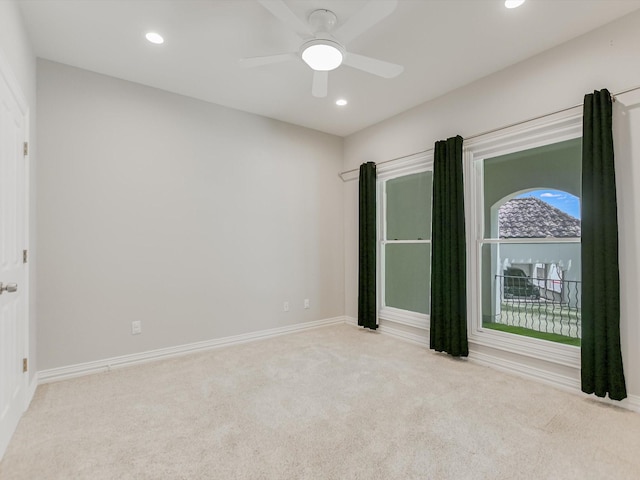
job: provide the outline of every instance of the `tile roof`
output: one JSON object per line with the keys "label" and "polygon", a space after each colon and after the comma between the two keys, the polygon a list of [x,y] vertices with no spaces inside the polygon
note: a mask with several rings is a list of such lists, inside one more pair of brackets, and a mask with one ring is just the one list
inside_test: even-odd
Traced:
{"label": "tile roof", "polygon": [[580,220],[537,198],[529,197],[527,198],[515,198],[508,201],[499,208],[499,238],[522,238],[581,237],[581,224]]}

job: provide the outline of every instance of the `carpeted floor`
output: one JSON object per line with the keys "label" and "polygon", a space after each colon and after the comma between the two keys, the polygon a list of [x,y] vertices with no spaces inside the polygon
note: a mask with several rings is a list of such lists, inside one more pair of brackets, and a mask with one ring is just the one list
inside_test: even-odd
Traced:
{"label": "carpeted floor", "polygon": [[0,466],[0,479],[13,479],[320,479],[640,479],[640,415],[477,365],[439,355],[418,346],[345,325],[324,328],[40,386],[29,410],[24,416]]}

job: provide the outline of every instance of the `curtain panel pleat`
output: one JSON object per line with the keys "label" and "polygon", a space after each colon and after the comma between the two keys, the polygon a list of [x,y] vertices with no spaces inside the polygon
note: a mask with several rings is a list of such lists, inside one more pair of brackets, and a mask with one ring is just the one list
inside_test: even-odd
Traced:
{"label": "curtain panel pleat", "polygon": [[436,141],[434,156],[433,187],[431,301],[430,324],[430,348],[440,352],[445,352],[454,356],[468,356],[466,282],[466,248],[462,152],[463,138],[457,135],[444,141]]}
{"label": "curtain panel pleat", "polygon": [[582,159],[582,246],[581,251],[582,273],[582,314],[581,371],[582,391],[602,397],[608,393],[611,399],[621,400],[627,397],[620,345],[620,309],[617,208],[612,125],[612,100],[608,90],[604,89],[586,95],[584,101]]}
{"label": "curtain panel pleat", "polygon": [[377,329],[376,271],[376,243],[377,239],[376,202],[376,166],[374,162],[368,162],[360,165],[359,178],[359,263],[358,270],[359,274],[358,293],[358,325],[366,328]]}

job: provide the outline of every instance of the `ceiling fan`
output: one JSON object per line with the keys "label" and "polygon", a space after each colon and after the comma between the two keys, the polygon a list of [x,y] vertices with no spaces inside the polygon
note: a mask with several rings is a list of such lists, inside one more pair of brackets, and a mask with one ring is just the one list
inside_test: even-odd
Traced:
{"label": "ceiling fan", "polygon": [[342,65],[346,65],[385,78],[393,78],[403,72],[403,66],[346,51],[345,45],[391,14],[397,6],[397,0],[369,0],[364,7],[340,25],[337,17],[331,10],[321,9],[315,10],[308,16],[308,22],[302,21],[286,4],[283,0],[256,0],[266,9],[299,36],[302,43],[298,51],[265,56],[252,57],[241,59],[240,64],[245,67],[254,67],[294,60],[302,60],[314,71],[313,75],[312,92],[313,96],[321,98],[327,96],[328,86],[328,73]]}

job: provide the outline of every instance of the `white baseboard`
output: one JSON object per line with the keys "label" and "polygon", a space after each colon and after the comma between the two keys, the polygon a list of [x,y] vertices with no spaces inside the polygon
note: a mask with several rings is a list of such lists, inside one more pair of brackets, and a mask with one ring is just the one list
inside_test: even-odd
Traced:
{"label": "white baseboard", "polygon": [[475,351],[470,348],[469,360],[475,363],[493,368],[508,373],[514,374],[565,389],[568,389],[575,392],[580,390],[580,385],[577,379],[567,376],[554,373],[528,365],[524,363],[516,362],[492,355]]}
{"label": "white baseboard", "polygon": [[[544,383],[568,392],[580,395],[586,398],[623,408],[640,413],[640,396],[632,395],[621,401],[616,401],[591,395],[587,397],[581,390],[579,380],[574,378],[543,370],[523,363],[507,360],[503,358],[474,351],[472,342],[470,344],[469,361],[495,369],[506,373],[513,374]],[[429,348],[429,339],[427,335],[418,335],[388,326],[382,325],[377,330],[382,334]],[[357,326],[357,319],[346,316],[345,323]]]}
{"label": "white baseboard", "polygon": [[618,402],[609,400],[605,401],[614,405],[617,405],[621,403],[625,403],[624,407],[634,411],[640,413],[640,396],[636,395],[628,395],[627,399],[626,399],[621,402]]}
{"label": "white baseboard", "polygon": [[345,324],[345,317],[337,317],[254,332],[183,345],[105,359],[68,366],[39,371],[37,375],[39,384],[48,383],[96,373],[109,371],[113,369],[177,356],[260,340],[301,331],[337,324]]}
{"label": "white baseboard", "polygon": [[[584,398],[602,403],[614,406],[619,407],[639,413],[640,413],[640,396],[634,395],[630,395],[625,399],[621,401],[612,400],[608,398],[601,398],[594,395],[589,395]],[[585,394],[580,391],[584,396]]]}
{"label": "white baseboard", "polygon": [[358,318],[347,316],[343,317],[345,318],[344,323],[347,324],[355,326],[358,326],[357,319]]}
{"label": "white baseboard", "polygon": [[[468,360],[471,362],[486,366],[508,373],[515,374],[556,386],[567,387],[574,391],[579,390],[579,384],[572,378],[567,377],[548,372],[525,364],[511,361],[503,358],[478,352],[473,350],[473,344],[470,342],[470,350]],[[393,337],[429,348],[430,340],[428,335],[418,335],[398,329],[384,325],[379,328],[380,332]]]}
{"label": "white baseboard", "polygon": [[[429,340],[427,335],[419,335],[385,325],[379,325],[376,331],[377,332],[409,342],[428,347],[429,345]],[[344,323],[353,326],[358,327],[358,322],[357,318],[347,316]]]}
{"label": "white baseboard", "polygon": [[640,396],[634,395],[630,395],[625,399],[621,401],[613,400],[585,394],[581,389],[580,379],[547,371],[523,363],[506,360],[502,358],[474,351],[470,348],[469,360],[475,363],[487,366],[508,373],[541,382],[570,393],[577,394],[584,398],[603,403],[623,408],[640,413]]}
{"label": "white baseboard", "polygon": [[[328,319],[282,327],[195,343],[90,362],[47,370],[39,371],[29,386],[27,407],[33,397],[37,385],[111,370],[117,368],[228,346],[235,345],[326,326],[338,324],[345,324],[357,327],[357,318],[343,316]],[[471,343],[469,361],[496,369],[507,373],[514,374],[545,383],[572,393],[582,394],[578,380],[573,378],[546,371],[521,363],[475,351]],[[418,335],[382,324],[376,331],[382,334],[429,348],[429,338],[425,335]],[[640,396],[630,394],[627,399],[619,402],[592,396],[586,398],[621,407],[640,413]]]}
{"label": "white baseboard", "polygon": [[422,346],[429,348],[429,339],[428,335],[419,335],[384,325],[381,325],[378,329],[381,333],[387,335]]}
{"label": "white baseboard", "polygon": [[[427,333],[420,335],[409,332],[386,325],[378,325],[377,332],[419,345],[429,347],[429,337]],[[357,318],[347,316],[344,323],[358,327],[358,322]],[[416,327],[413,325],[409,325],[415,328],[424,328],[422,327]]]}
{"label": "white baseboard", "polygon": [[25,411],[28,409],[35,394],[37,387],[39,383],[39,376],[38,372],[36,372],[30,383],[27,388],[24,410]]}

